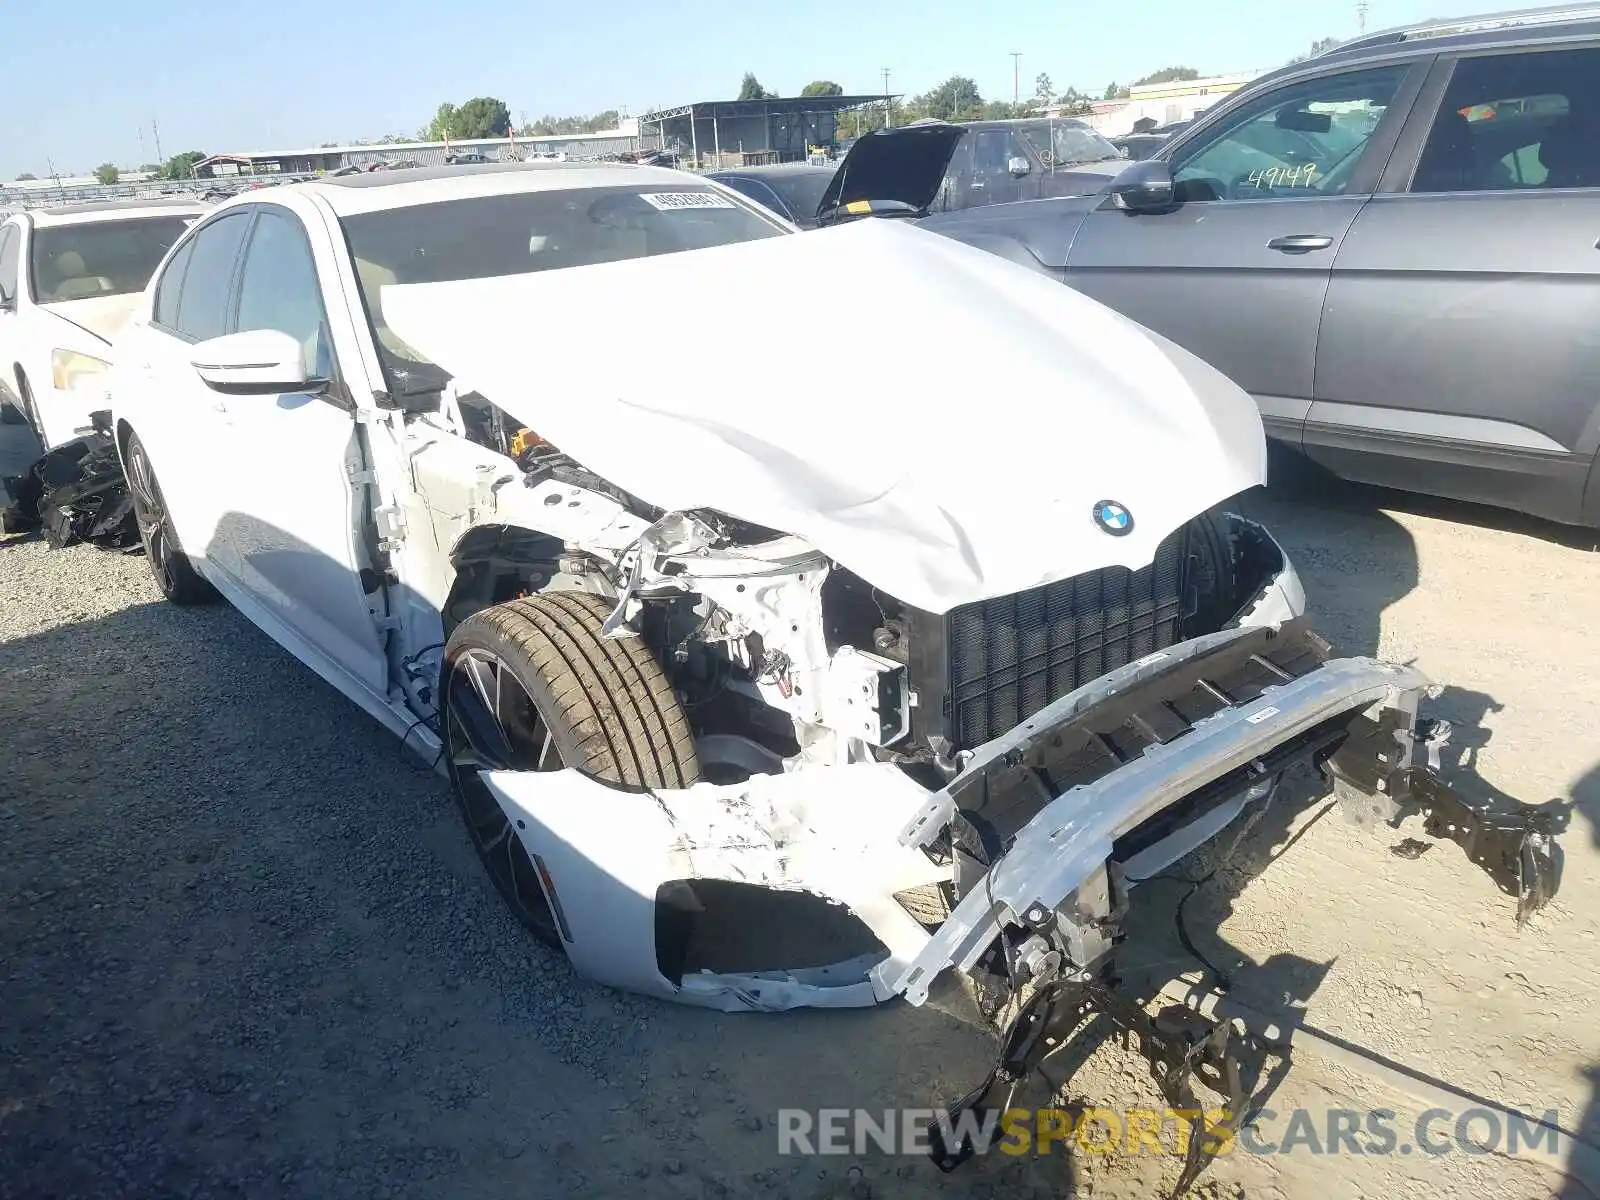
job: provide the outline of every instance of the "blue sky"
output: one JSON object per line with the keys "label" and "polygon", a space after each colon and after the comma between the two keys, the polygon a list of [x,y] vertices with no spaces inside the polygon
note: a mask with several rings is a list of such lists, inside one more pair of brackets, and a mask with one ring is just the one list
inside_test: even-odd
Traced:
{"label": "blue sky", "polygon": [[[594,5],[534,3],[448,7],[416,0],[80,0],[70,6],[11,2],[0,29],[0,69],[13,119],[0,136],[0,178],[55,168],[85,172],[107,159],[126,165],[156,158],[150,123],[158,122],[163,153],[285,148],[417,130],[440,102],[487,94],[504,99],[515,117],[593,112],[624,104],[631,111],[734,94],[744,70],[754,70],[767,88],[789,96],[813,78],[832,78],[851,91],[880,91],[882,67],[891,68],[890,90],[919,93],[955,73],[974,77],[985,97],[1011,98],[1013,50],[1020,50],[1023,94],[1042,70],[1058,92],[1070,84],[1094,90],[1173,64],[1213,73],[1274,67],[1321,36],[1352,37],[1358,25],[1354,0],[1307,0],[1291,5],[1260,0],[1146,0],[1142,3],[1078,6],[1047,0],[986,4],[965,0],[922,0],[916,5],[811,0],[737,8],[732,2],[616,0]],[[1368,27],[1377,28],[1438,15],[1442,0],[1370,0]]]}

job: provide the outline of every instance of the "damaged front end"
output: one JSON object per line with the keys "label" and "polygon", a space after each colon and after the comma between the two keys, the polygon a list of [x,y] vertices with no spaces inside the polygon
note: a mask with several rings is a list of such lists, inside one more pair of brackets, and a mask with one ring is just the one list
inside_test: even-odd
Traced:
{"label": "damaged front end", "polygon": [[[1308,763],[1332,779],[1351,819],[1362,819],[1376,800],[1390,820],[1421,811],[1431,833],[1458,841],[1516,905],[1519,923],[1554,895],[1560,879],[1559,831],[1543,809],[1488,813],[1452,791],[1436,771],[1440,725],[1418,718],[1418,704],[1431,685],[1416,669],[1360,658],[1335,659],[1303,620],[1204,634],[1095,678],[969,754],[943,788],[925,788],[902,763],[865,759],[818,770],[794,759],[779,773],[747,772],[743,780],[651,793],[652,804],[573,772],[491,772],[485,779],[529,847],[562,920],[563,946],[580,972],[617,987],[729,1011],[864,1005],[902,995],[919,1006],[949,967],[1015,988],[1060,979],[1103,981],[1109,976],[1127,891],[1270,804],[1284,771]],[[853,916],[861,936],[838,940],[851,952],[829,959],[824,946],[793,955],[764,929],[764,964],[725,970],[695,922],[704,913],[721,920],[717,888],[766,893]]]}
{"label": "damaged front end", "polygon": [[[954,967],[1021,1008],[993,1083],[1020,1077],[1060,1045],[1068,1015],[1098,1008],[1153,1047],[1179,1100],[1194,1073],[1225,1080],[1231,1050],[1226,1032],[1134,1016],[1145,1008],[1115,984],[1127,891],[1229,829],[1240,836],[1298,764],[1322,769],[1356,813],[1376,795],[1391,818],[1420,807],[1530,913],[1555,893],[1561,860],[1547,816],[1482,812],[1448,790],[1431,760],[1442,728],[1418,717],[1429,683],[1412,668],[1331,654],[1304,622],[1305,594],[1283,551],[1262,527],[1221,507],[1266,480],[1265,438],[1252,400],[1187,351],[1015,266],[894,222],[863,222],[827,235],[724,248],[700,261],[715,287],[662,256],[597,269],[382,289],[389,327],[460,378],[451,400],[405,427],[410,507],[379,522],[419,600],[414,645],[448,644],[482,611],[546,592],[582,591],[601,637],[639,639],[662,676],[650,703],[676,702],[661,727],[692,734],[699,782],[679,788],[613,786],[578,770],[472,766],[520,845],[559,942],[578,972],[614,987],[730,1012],[926,1001],[934,981]],[[576,344],[619,321],[646,324],[695,284],[727,337],[771,322],[770,298],[750,281],[784,278],[786,296],[834,295],[840,278],[871,277],[908,337],[959,302],[973,342],[1024,366],[1036,386],[971,419],[987,356],[860,355],[846,388],[798,391],[752,406],[745,390],[676,377],[629,382],[559,362],[530,389],[520,345],[527,312],[545,313]],[[425,721],[440,660],[412,654],[412,712]],[[423,543],[448,555],[448,573],[420,550]],[[905,421],[905,396],[919,397],[918,420]],[[991,1104],[988,1084],[963,1103]]]}

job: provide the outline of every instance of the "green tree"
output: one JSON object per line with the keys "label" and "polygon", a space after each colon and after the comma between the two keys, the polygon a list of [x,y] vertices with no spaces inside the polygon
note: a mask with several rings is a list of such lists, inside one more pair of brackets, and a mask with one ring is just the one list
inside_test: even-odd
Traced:
{"label": "green tree", "polygon": [[32,181],[36,180],[37,176],[28,172],[23,172],[16,177],[16,182]]}
{"label": "green tree", "polygon": [[970,114],[983,112],[983,99],[974,81],[969,77],[952,76],[914,102],[924,115],[940,120],[951,121],[962,119],[973,119]]}
{"label": "green tree", "polygon": [[194,177],[194,164],[207,157],[205,151],[191,150],[171,157],[161,170],[162,178],[169,180],[180,180]]}
{"label": "green tree", "polygon": [[119,169],[113,164],[108,162],[102,164],[95,169],[94,175],[98,183],[105,187],[116,184],[120,178]]}
{"label": "green tree", "polygon": [[451,136],[457,136],[455,129],[458,109],[453,103],[445,102],[439,105],[434,116],[430,122],[419,130],[415,140],[420,141],[439,141]]}
{"label": "green tree", "polygon": [[1069,86],[1063,94],[1059,97],[1057,102],[1062,105],[1066,115],[1086,114],[1092,111],[1092,105],[1095,98],[1073,87]]}
{"label": "green tree", "polygon": [[753,72],[746,71],[741,82],[740,91],[737,98],[741,100],[749,100],[772,99],[778,98],[776,93],[768,91],[763,87]]}
{"label": "green tree", "polygon": [[537,120],[523,125],[517,132],[518,136],[529,137],[571,135],[590,133],[617,128],[620,123],[620,115],[617,109],[609,109],[597,114],[568,116],[545,115]]}
{"label": "green tree", "polygon": [[1198,70],[1188,67],[1176,66],[1161,69],[1135,81],[1131,86],[1143,86],[1163,83],[1188,81],[1200,78],[1200,74]]}
{"label": "green tree", "polygon": [[1040,73],[1035,79],[1035,103],[1042,106],[1051,104],[1054,95],[1051,79],[1047,73]]}
{"label": "green tree", "polygon": [[1028,115],[1032,107],[1032,102],[1013,102],[990,100],[975,109],[969,109],[958,115],[954,120],[1006,120],[1019,119]]}
{"label": "green tree", "polygon": [[492,97],[483,96],[470,99],[456,110],[454,123],[450,131],[452,136],[462,139],[475,139],[506,136],[511,128],[510,111],[503,101]]}
{"label": "green tree", "polygon": [[842,95],[844,90],[840,84],[832,81],[819,79],[806,84],[800,91],[801,97],[826,96],[835,96]]}
{"label": "green tree", "polygon": [[1114,82],[1108,84],[1101,98],[1107,101],[1125,99],[1129,98],[1129,88]]}

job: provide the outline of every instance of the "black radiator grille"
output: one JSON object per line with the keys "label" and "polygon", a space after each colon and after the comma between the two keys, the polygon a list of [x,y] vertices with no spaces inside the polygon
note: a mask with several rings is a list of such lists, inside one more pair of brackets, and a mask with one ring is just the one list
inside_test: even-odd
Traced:
{"label": "black radiator grille", "polygon": [[949,736],[957,748],[972,748],[1008,730],[1083,683],[1177,641],[1184,608],[1189,540],[1187,526],[1171,534],[1161,545],[1152,564],[1135,572],[1117,565],[1030,590],[953,609],[945,618]]}

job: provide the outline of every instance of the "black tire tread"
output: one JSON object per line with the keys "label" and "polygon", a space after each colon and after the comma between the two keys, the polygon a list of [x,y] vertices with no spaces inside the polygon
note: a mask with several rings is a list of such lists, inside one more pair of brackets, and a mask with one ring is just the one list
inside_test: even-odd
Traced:
{"label": "black tire tread", "polygon": [[683,788],[698,780],[699,771],[690,724],[661,666],[638,638],[602,638],[600,628],[615,602],[590,593],[556,592],[522,598],[482,610],[467,619],[451,636],[452,648],[486,638],[515,653],[539,681],[551,711],[543,712],[569,765],[605,781],[632,788]]}

